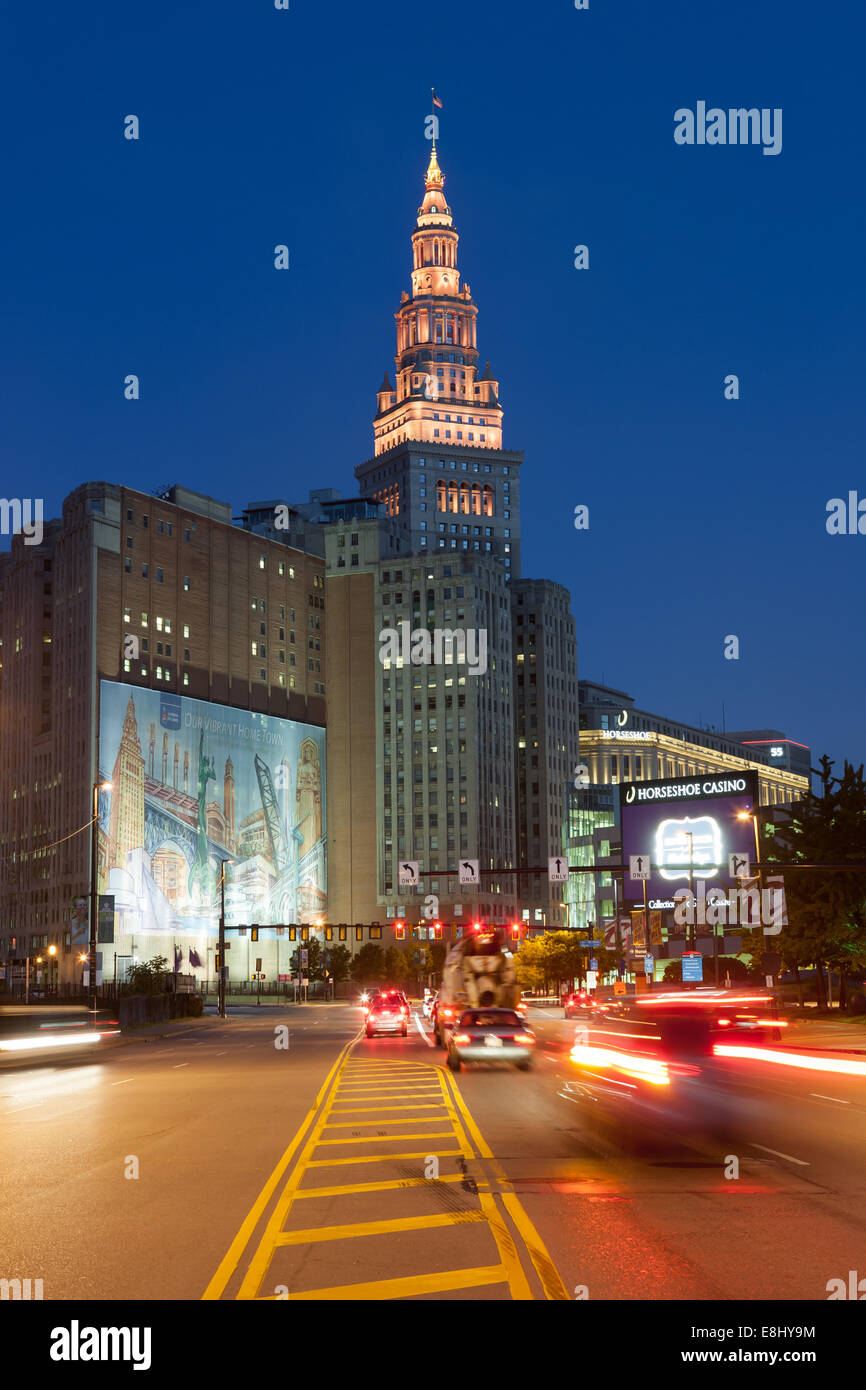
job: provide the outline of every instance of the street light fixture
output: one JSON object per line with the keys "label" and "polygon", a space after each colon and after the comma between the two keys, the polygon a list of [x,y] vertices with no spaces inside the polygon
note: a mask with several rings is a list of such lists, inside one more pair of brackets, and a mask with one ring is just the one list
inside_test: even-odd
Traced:
{"label": "street light fixture", "polygon": [[89,998],[90,1008],[96,1013],[96,977],[98,897],[97,869],[98,853],[98,798],[100,790],[112,790],[111,781],[96,781],[93,786],[93,805],[91,835],[91,885],[89,959]]}

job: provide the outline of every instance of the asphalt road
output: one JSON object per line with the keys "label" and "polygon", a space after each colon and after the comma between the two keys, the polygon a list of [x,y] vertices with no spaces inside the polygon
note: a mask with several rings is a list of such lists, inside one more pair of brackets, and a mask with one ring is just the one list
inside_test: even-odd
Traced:
{"label": "asphalt road", "polygon": [[92,1059],[0,1069],[2,1277],[43,1278],[45,1299],[575,1299],[827,1299],[827,1281],[866,1266],[866,1078],[800,1072],[737,1059],[685,1094],[679,1128],[664,1107],[636,1114],[608,1108],[583,1090],[567,1051],[575,1027],[549,1008],[529,1014],[539,1039],[533,1072],[491,1066],[450,1075],[416,1015],[409,1038],[361,1038],[359,1009],[337,1004],[238,1010],[229,1020],[205,1019],[166,1036],[109,1047]]}

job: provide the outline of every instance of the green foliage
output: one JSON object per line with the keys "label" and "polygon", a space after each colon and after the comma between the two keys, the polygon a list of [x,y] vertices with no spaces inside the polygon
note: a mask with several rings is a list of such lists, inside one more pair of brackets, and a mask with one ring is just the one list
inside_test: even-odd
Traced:
{"label": "green foliage", "polygon": [[541,936],[525,939],[515,957],[517,977],[522,989],[558,989],[564,984],[585,977],[584,961],[591,957],[598,958],[600,973],[612,969],[615,962],[615,953],[601,948],[588,948],[573,931],[546,932]]}
{"label": "green foliage", "polygon": [[432,970],[441,976],[448,948],[447,943],[443,941],[435,941],[428,947]]}
{"label": "green foliage", "polygon": [[[758,957],[765,950],[780,952],[785,970],[824,962],[846,974],[866,969],[866,872],[794,870],[784,874],[789,925],[777,936],[765,937],[761,931],[744,933],[743,948]],[[810,792],[792,808],[791,819],[779,827],[761,858],[823,863],[863,862],[866,857],[866,793],[862,764],[856,769],[846,761],[841,778],[833,776],[833,764],[826,755],[821,758],[819,795]]]}
{"label": "green foliage", "polygon": [[164,991],[164,978],[169,973],[169,960],[163,956],[157,956],[146,962],[139,962],[128,971],[127,980],[128,987],[132,993],[153,995]]}
{"label": "green foliage", "polygon": [[324,964],[321,944],[317,938],[311,938],[305,942],[301,942],[291,956],[290,961],[291,970],[295,975],[299,975],[300,950],[308,950],[308,963],[300,972],[304,978],[314,981],[322,979],[324,975]]}
{"label": "green foliage", "polygon": [[337,983],[348,977],[352,955],[348,947],[342,944],[329,947],[327,952],[329,959],[328,967],[331,976]]}
{"label": "green foliage", "polygon": [[374,942],[366,942],[353,958],[350,967],[350,973],[354,981],[362,985],[385,983],[384,953],[381,947]]}

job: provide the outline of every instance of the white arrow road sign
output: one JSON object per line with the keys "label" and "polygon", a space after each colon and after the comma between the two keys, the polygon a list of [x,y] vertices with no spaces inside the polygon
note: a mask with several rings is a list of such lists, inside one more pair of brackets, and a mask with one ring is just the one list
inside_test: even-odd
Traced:
{"label": "white arrow road sign", "polygon": [[550,883],[567,882],[568,878],[568,864],[567,859],[563,856],[558,856],[549,858],[549,869],[548,874]]}
{"label": "white arrow road sign", "polygon": [[749,876],[750,870],[750,865],[748,856],[743,854],[733,853],[729,853],[729,876],[732,878],[744,878]]}
{"label": "white arrow road sign", "polygon": [[642,880],[649,879],[650,875],[650,856],[647,854],[630,855],[630,880]]}
{"label": "white arrow road sign", "polygon": [[419,880],[419,861],[400,861],[398,868],[398,880],[399,886],[414,886],[418,884]]}
{"label": "white arrow road sign", "polygon": [[462,885],[478,885],[480,882],[480,875],[479,871],[480,863],[479,859],[461,859],[459,862],[459,883]]}

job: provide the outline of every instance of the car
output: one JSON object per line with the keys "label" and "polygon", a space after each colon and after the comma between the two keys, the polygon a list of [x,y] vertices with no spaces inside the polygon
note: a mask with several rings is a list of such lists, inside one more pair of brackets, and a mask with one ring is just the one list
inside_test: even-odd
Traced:
{"label": "car", "polygon": [[516,1009],[483,1008],[464,1010],[453,1026],[446,1025],[447,1064],[452,1071],[459,1071],[463,1063],[479,1061],[503,1061],[514,1064],[520,1070],[529,1070],[532,1062],[532,1049],[535,1044],[535,1035]]}
{"label": "car", "polygon": [[568,1092],[591,1101],[590,1111],[626,1111],[665,1127],[729,1126],[736,1121],[737,1099],[730,1085],[731,1063],[779,1041],[788,1021],[778,1018],[772,994],[757,990],[672,989],[600,1001],[577,1027],[569,1059],[575,1069]]}
{"label": "car", "polygon": [[379,1033],[392,1033],[399,1032],[402,1036],[407,1037],[410,1010],[408,1003],[397,990],[387,994],[380,994],[370,1004],[367,1010],[365,1020],[365,1032],[368,1039]]}
{"label": "car", "polygon": [[591,994],[585,988],[565,995],[563,999],[564,1016],[567,1020],[579,1014],[594,1010],[595,1004]]}
{"label": "car", "polygon": [[430,1020],[438,998],[438,991],[426,993],[422,1005],[422,1013],[425,1018]]}

